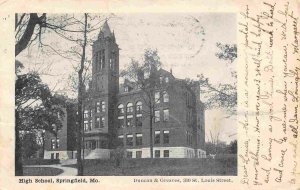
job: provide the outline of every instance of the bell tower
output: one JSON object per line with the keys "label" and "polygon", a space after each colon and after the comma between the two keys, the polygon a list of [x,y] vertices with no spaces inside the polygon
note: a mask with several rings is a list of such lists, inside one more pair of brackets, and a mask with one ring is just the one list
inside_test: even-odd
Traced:
{"label": "bell tower", "polygon": [[93,47],[93,54],[92,77],[92,87],[95,95],[106,95],[113,96],[117,94],[119,90],[119,48],[115,38],[114,33],[110,29],[108,24],[106,20],[101,29],[97,39],[94,43],[92,49]]}
{"label": "bell tower", "polygon": [[92,93],[90,99],[91,97],[91,105],[93,105],[94,111],[93,117],[94,123],[94,138],[96,138],[96,148],[110,149],[112,147],[112,143],[116,124],[114,122],[117,100],[117,95],[119,91],[119,48],[115,38],[114,31],[112,33],[106,20],[99,33],[97,40],[93,43],[92,50],[93,55],[92,68],[92,80],[91,89]]}

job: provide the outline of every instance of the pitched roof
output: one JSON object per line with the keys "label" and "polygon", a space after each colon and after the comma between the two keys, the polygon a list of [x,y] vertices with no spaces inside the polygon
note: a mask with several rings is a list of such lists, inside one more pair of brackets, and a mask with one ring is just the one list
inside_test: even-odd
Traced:
{"label": "pitched roof", "polygon": [[107,37],[112,37],[113,35],[107,22],[107,19],[103,25],[102,25],[99,35],[102,33],[105,39]]}

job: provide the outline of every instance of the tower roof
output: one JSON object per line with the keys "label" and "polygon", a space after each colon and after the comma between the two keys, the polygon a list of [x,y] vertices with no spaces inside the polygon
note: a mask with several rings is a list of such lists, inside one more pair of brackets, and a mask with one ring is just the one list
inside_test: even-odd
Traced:
{"label": "tower roof", "polygon": [[113,37],[113,35],[107,22],[107,19],[104,24],[102,26],[100,31],[99,36],[101,36],[101,32],[104,38],[109,37]]}

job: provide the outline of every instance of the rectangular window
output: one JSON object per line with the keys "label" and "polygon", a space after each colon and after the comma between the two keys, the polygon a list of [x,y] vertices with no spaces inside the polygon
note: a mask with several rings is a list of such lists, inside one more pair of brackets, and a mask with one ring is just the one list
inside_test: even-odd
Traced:
{"label": "rectangular window", "polygon": [[91,119],[90,122],[89,129],[90,131],[93,127],[93,120]]}
{"label": "rectangular window", "polygon": [[136,104],[136,113],[140,113],[138,114],[142,113],[142,104],[140,103],[141,104]]}
{"label": "rectangular window", "polygon": [[129,90],[128,86],[124,87],[124,92],[128,92]]}
{"label": "rectangular window", "polygon": [[163,151],[164,157],[165,158],[169,158],[169,150],[165,150]]}
{"label": "rectangular window", "polygon": [[167,77],[165,77],[165,83],[169,83],[169,78]]}
{"label": "rectangular window", "polygon": [[99,113],[100,111],[100,102],[96,102],[96,112]]}
{"label": "rectangular window", "polygon": [[154,142],[155,144],[159,144],[160,142],[160,131],[155,131],[155,134],[154,139],[155,137]]}
{"label": "rectangular window", "polygon": [[129,146],[133,146],[133,135],[129,135],[131,134],[127,135],[126,136],[126,145]]}
{"label": "rectangular window", "polygon": [[100,118],[98,116],[96,119],[95,128],[100,128]]}
{"label": "rectangular window", "polygon": [[160,92],[155,92],[155,103],[160,103]]}
{"label": "rectangular window", "polygon": [[189,134],[187,130],[186,132],[186,139],[188,146],[189,144]]}
{"label": "rectangular window", "polygon": [[160,150],[155,150],[155,158],[160,158]]}
{"label": "rectangular window", "polygon": [[90,111],[86,110],[84,112],[84,117],[85,119],[89,117],[89,112]]}
{"label": "rectangular window", "polygon": [[54,157],[54,153],[51,153],[51,158],[53,161]]}
{"label": "rectangular window", "polygon": [[132,113],[133,111],[133,104],[132,103],[128,103],[127,108],[127,113]]}
{"label": "rectangular window", "polygon": [[105,50],[101,50],[101,57],[102,69],[106,68],[105,67]]}
{"label": "rectangular window", "polygon": [[157,110],[156,109],[155,113],[154,117],[155,115],[154,122],[159,122],[160,120],[160,112],[161,111]]}
{"label": "rectangular window", "polygon": [[106,106],[105,107],[105,102],[103,101],[101,101],[101,112],[105,112]]}
{"label": "rectangular window", "polygon": [[138,133],[136,135],[136,143],[137,147],[138,145],[142,145],[142,134]]}
{"label": "rectangular window", "polygon": [[56,159],[59,159],[59,153],[56,153]]}
{"label": "rectangular window", "polygon": [[56,140],[56,148],[59,148],[60,146],[60,141],[58,137]]}
{"label": "rectangular window", "polygon": [[138,127],[142,127],[142,114],[137,114],[136,117],[136,126]]}
{"label": "rectangular window", "polygon": [[124,108],[123,104],[120,104],[118,107],[118,112],[119,116],[120,114],[124,114]]}
{"label": "rectangular window", "polygon": [[169,142],[169,131],[163,131],[163,142],[164,144],[168,144]]}
{"label": "rectangular window", "polygon": [[131,151],[127,151],[127,158],[132,158],[132,152]]}
{"label": "rectangular window", "polygon": [[163,109],[163,117],[164,121],[169,121],[169,109],[165,109],[164,111]]}
{"label": "rectangular window", "polygon": [[142,158],[142,151],[136,151],[136,158]]}
{"label": "rectangular window", "polygon": [[163,82],[163,78],[164,77],[160,76],[160,84],[164,83]]}
{"label": "rectangular window", "polygon": [[55,149],[56,147],[55,143],[55,139],[51,139],[51,149]]}
{"label": "rectangular window", "polygon": [[167,103],[168,101],[169,103],[169,94],[165,91],[164,90],[163,97],[163,102]]}
{"label": "rectangular window", "polygon": [[118,138],[118,142],[119,140],[118,145],[122,147],[124,146],[124,140],[123,142],[124,136],[123,135],[119,135]]}
{"label": "rectangular window", "polygon": [[100,119],[100,128],[104,128],[105,126],[105,117],[101,116]]}
{"label": "rectangular window", "polygon": [[118,126],[119,128],[123,128],[124,126],[124,116],[119,116],[118,119]]}
{"label": "rectangular window", "polygon": [[91,108],[90,112],[90,116],[92,119],[93,115],[93,110]]}
{"label": "rectangular window", "polygon": [[84,131],[87,131],[89,127],[88,121],[84,121]]}
{"label": "rectangular window", "polygon": [[133,115],[128,115],[127,118],[127,124],[126,122],[127,127],[132,127],[133,125]]}

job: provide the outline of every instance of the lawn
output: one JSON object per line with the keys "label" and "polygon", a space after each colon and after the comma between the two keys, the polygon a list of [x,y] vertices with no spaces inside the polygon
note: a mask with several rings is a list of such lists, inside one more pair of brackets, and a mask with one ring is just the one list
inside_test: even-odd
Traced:
{"label": "lawn", "polygon": [[[237,157],[231,157],[229,158],[207,159],[144,159],[127,159],[123,160],[120,167],[116,167],[114,160],[85,160],[84,165],[84,175],[87,176],[237,176]],[[76,167],[76,165],[71,165],[68,167]]]}
{"label": "lawn", "polygon": [[23,171],[24,176],[55,176],[60,174],[63,173],[63,170],[57,168],[45,167],[25,167],[24,166]]}

